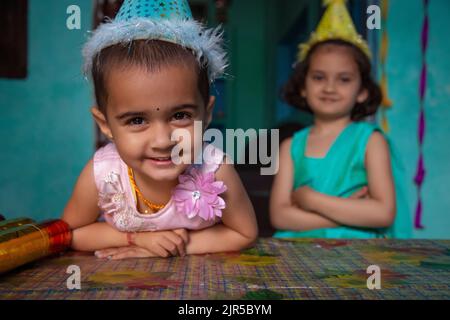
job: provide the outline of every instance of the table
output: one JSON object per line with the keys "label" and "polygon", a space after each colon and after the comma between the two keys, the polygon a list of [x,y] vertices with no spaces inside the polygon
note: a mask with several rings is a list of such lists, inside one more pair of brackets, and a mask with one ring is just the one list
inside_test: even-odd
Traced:
{"label": "table", "polygon": [[[134,259],[117,261],[101,260],[91,254],[70,251],[58,256],[38,261],[0,276],[0,299],[211,299],[406,299],[450,299],[450,240],[392,240],[384,239],[362,240],[283,239],[260,238],[254,248],[239,252],[189,256],[185,257]],[[80,267],[81,290],[67,289],[67,282],[71,274],[66,271],[72,264]],[[372,265],[378,266],[380,271],[381,289],[367,289],[368,277],[367,268]]]}

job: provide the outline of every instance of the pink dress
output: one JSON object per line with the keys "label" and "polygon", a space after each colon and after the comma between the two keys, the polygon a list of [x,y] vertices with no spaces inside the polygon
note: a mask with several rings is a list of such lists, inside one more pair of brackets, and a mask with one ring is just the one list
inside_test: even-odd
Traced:
{"label": "pink dress", "polygon": [[104,147],[96,151],[93,158],[93,165],[95,181],[99,194],[98,204],[107,223],[124,232],[152,231],[161,230],[171,230],[181,228],[196,230],[209,227],[221,221],[222,210],[225,206],[225,201],[218,195],[226,190],[224,183],[215,179],[215,173],[223,162],[224,152],[210,144],[206,146],[209,151],[201,165],[191,164],[179,178],[179,185],[173,190],[171,199],[164,208],[153,214],[141,214],[136,208],[136,199],[128,175],[128,168],[119,155],[114,144],[110,143]]}

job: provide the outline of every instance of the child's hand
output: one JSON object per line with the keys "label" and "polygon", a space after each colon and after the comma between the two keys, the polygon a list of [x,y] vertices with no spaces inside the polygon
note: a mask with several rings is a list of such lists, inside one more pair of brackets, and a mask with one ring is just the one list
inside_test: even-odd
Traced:
{"label": "child's hand", "polygon": [[136,234],[136,238],[135,241],[137,246],[146,249],[160,257],[166,257],[179,255],[183,257],[186,253],[186,245],[189,239],[188,236],[188,232],[184,229],[175,229],[177,230],[165,231],[143,232]]}
{"label": "child's hand", "polygon": [[185,247],[189,239],[188,232],[184,229],[178,229],[169,231],[143,232],[136,234],[136,246],[129,246],[99,250],[94,253],[99,258],[106,258],[114,260],[129,258],[161,257],[165,257],[178,255],[183,256],[185,255]]}

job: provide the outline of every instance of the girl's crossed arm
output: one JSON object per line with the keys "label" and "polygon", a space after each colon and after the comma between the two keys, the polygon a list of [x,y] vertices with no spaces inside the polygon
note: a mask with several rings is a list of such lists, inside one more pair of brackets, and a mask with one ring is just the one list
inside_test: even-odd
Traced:
{"label": "girl's crossed arm", "polygon": [[388,145],[381,133],[375,131],[370,138],[367,147],[365,162],[368,176],[368,183],[369,197],[364,199],[349,199],[330,196],[316,192],[308,187],[301,187],[294,192],[293,197],[298,205],[306,210],[310,210],[318,213],[341,224],[352,226],[363,227],[381,228],[390,226],[394,221],[396,208],[395,203],[395,190],[391,170],[389,150]]}
{"label": "girl's crossed arm", "polygon": [[271,190],[270,203],[270,216],[272,225],[278,229],[302,231],[323,228],[331,228],[339,225],[331,219],[310,211],[304,210],[296,206],[292,201],[291,196],[291,192],[293,184],[293,176],[294,174],[293,165],[290,153],[292,138],[284,140],[280,147],[279,162],[280,160],[279,170],[276,176]]}

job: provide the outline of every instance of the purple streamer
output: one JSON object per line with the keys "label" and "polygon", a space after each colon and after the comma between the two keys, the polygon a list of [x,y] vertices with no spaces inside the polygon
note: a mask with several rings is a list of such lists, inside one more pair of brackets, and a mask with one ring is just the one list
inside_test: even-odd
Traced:
{"label": "purple streamer", "polygon": [[426,16],[424,21],[423,23],[421,39],[422,48],[422,52],[425,52],[427,48],[428,42],[428,31],[429,27],[428,16]]}
{"label": "purple streamer", "polygon": [[424,180],[426,172],[425,169],[424,165],[423,156],[424,155],[420,154],[417,168],[416,173],[414,180],[417,186],[420,188]]}
{"label": "purple streamer", "polygon": [[426,91],[427,77],[427,66],[424,62],[422,69],[420,79],[419,89],[420,95],[420,100],[422,101],[424,99]]}
{"label": "purple streamer", "polygon": [[427,84],[427,66],[425,61],[428,44],[429,25],[428,10],[428,4],[429,0],[423,0],[425,15],[421,35],[421,43],[423,62],[420,78],[419,90],[421,111],[419,116],[418,133],[420,152],[415,179],[414,180],[417,186],[418,192],[418,200],[415,215],[415,220],[414,224],[416,229],[422,229],[424,228],[421,222],[422,218],[422,212],[421,189],[426,173],[422,151],[422,146],[424,141],[425,129],[425,121],[424,106],[423,102],[425,97]]}
{"label": "purple streamer", "polygon": [[422,216],[422,202],[420,198],[419,198],[416,209],[415,220],[415,228],[418,229],[423,229],[424,227],[421,222]]}
{"label": "purple streamer", "polygon": [[422,110],[419,117],[419,134],[418,136],[420,145],[422,145],[424,140],[425,130],[426,127],[425,122],[425,115],[423,110]]}

